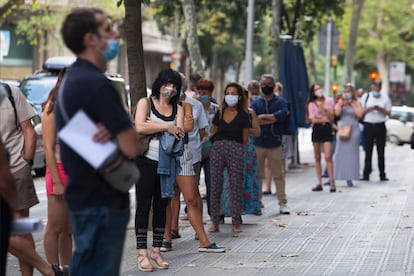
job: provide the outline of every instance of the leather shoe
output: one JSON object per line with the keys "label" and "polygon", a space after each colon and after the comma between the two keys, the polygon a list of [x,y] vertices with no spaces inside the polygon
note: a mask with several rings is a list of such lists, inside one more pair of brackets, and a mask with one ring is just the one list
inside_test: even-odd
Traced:
{"label": "leather shoe", "polygon": [[323,189],[322,185],[318,185],[314,187],[313,186],[312,191],[316,192],[319,191],[323,191]]}
{"label": "leather shoe", "polygon": [[381,176],[380,181],[388,181],[390,180],[386,177],[382,177]]}

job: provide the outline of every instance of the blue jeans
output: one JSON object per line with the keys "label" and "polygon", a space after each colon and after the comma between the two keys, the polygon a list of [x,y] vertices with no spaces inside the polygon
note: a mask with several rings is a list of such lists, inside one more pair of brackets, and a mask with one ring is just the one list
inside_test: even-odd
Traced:
{"label": "blue jeans", "polygon": [[99,206],[84,209],[79,211],[70,211],[70,216],[75,245],[75,250],[72,257],[71,264],[71,275],[75,275],[79,276],[102,275],[114,276],[120,274],[120,267],[126,233],[126,228],[129,220],[130,214],[129,208],[125,209],[117,209]]}

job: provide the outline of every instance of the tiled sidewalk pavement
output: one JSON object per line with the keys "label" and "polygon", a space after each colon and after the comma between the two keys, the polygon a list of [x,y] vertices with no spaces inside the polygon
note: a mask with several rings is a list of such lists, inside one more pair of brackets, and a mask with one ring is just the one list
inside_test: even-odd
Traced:
{"label": "tiled sidewalk pavement", "polygon": [[[225,254],[197,253],[198,242],[194,241],[194,233],[187,222],[181,221],[181,239],[174,240],[172,252],[165,253],[165,257],[170,263],[170,269],[166,271],[155,271],[150,275],[225,275],[229,274],[240,275],[414,275],[413,259],[414,193],[413,185],[414,173],[414,151],[410,151],[409,146],[397,147],[389,145],[386,153],[389,182],[379,182],[376,167],[371,176],[371,182],[360,182],[353,188],[347,187],[345,181],[337,181],[338,193],[329,193],[328,187],[321,193],[311,192],[311,186],[316,184],[313,167],[304,167],[302,172],[289,172],[287,176],[287,193],[292,214],[288,216],[279,215],[276,196],[264,196],[265,207],[263,216],[243,216],[243,233],[237,238],[232,237],[230,220],[226,220],[226,225],[220,227],[220,233],[209,234],[210,239],[230,249]],[[144,275],[136,269],[133,230],[128,238],[122,275]],[[312,154],[305,154],[302,162],[312,162]],[[372,163],[376,165],[376,155]]]}
{"label": "tiled sidewalk pavement", "polygon": [[[139,271],[136,265],[136,256],[133,219],[131,219],[127,238],[122,267],[122,275],[241,275],[414,275],[413,257],[414,193],[413,185],[414,173],[414,153],[408,146],[398,147],[390,145],[386,148],[386,165],[390,182],[379,182],[376,168],[371,176],[371,182],[359,182],[355,187],[349,188],[344,181],[337,181],[337,193],[330,193],[327,186],[323,192],[311,192],[311,187],[317,183],[313,166],[305,166],[299,171],[290,171],[287,176],[287,194],[292,215],[284,216],[278,214],[279,209],[274,195],[264,197],[263,216],[244,216],[241,237],[232,237],[230,220],[220,227],[220,233],[208,234],[211,240],[228,248],[228,252],[223,254],[205,253],[198,253],[198,242],[194,240],[194,232],[187,221],[180,221],[182,238],[173,241],[173,251],[163,254],[171,266],[168,270],[145,273]],[[306,152],[301,155],[302,163],[312,162],[312,152]],[[9,263],[10,275],[18,275],[14,261]],[[42,252],[42,240],[37,240],[37,249]],[[373,165],[376,166],[376,157],[374,153]]]}

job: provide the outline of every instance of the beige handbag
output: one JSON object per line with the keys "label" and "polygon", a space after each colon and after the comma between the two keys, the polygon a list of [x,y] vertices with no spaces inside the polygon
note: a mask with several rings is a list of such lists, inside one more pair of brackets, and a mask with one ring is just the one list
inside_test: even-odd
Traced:
{"label": "beige handbag", "polygon": [[349,140],[351,135],[352,126],[350,125],[346,125],[348,126],[342,126],[338,128],[338,134],[340,139],[343,140]]}

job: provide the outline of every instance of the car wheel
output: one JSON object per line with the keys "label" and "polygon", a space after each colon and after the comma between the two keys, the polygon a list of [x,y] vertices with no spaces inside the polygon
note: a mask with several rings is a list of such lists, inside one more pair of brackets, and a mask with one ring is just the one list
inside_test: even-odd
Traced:
{"label": "car wheel", "polygon": [[397,136],[393,135],[389,135],[391,136],[388,136],[388,141],[393,144],[396,145],[401,145],[401,143]]}

